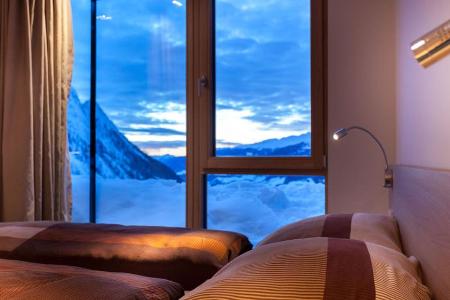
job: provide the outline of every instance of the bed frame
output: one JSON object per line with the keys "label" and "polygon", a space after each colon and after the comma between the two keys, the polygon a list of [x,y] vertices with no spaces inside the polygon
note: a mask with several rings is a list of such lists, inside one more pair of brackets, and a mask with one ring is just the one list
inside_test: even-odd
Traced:
{"label": "bed frame", "polygon": [[391,196],[391,211],[398,221],[405,253],[416,257],[420,262],[425,282],[433,292],[433,299],[440,300],[450,299],[450,175],[450,171],[404,166],[395,166],[394,171],[394,187]]}

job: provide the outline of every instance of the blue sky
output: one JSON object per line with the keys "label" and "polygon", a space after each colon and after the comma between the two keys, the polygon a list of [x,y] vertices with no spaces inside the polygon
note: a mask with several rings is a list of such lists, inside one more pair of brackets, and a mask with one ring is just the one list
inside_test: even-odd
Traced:
{"label": "blue sky", "polygon": [[[262,0],[216,0],[217,75],[217,138],[219,147],[243,143],[252,143],[267,139],[301,134],[310,131],[310,85],[309,0]],[[180,5],[170,0],[98,0],[98,16],[97,101],[124,134],[150,155],[169,154],[184,155],[186,112],[185,102],[186,42],[186,0],[179,0]],[[72,0],[75,38],[75,70],[73,84],[83,102],[89,99],[89,78],[90,0]]]}

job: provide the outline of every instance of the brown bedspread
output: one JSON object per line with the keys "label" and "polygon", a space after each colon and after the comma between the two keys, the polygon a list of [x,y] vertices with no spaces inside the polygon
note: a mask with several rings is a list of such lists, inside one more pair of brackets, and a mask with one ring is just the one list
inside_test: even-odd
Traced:
{"label": "brown bedspread", "polygon": [[228,232],[159,227],[61,223],[35,222],[31,223],[0,223],[0,258],[20,260],[43,263],[78,266],[98,270],[130,273],[152,277],[166,279],[180,283],[186,291],[192,289],[209,278],[232,259],[251,248],[247,238],[242,235]]}
{"label": "brown bedspread", "polygon": [[141,299],[162,300],[172,300],[179,299],[184,293],[182,288],[179,284],[162,279],[158,279],[129,274],[96,271],[75,267],[39,264],[12,260],[0,259],[0,299],[17,300],[23,299],[72,300],[106,299],[111,300]]}

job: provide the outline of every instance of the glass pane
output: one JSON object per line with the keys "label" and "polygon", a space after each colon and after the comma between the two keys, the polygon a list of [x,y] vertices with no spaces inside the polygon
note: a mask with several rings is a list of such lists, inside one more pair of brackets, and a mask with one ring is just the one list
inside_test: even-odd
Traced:
{"label": "glass pane", "polygon": [[311,134],[310,19],[310,0],[257,1],[243,0],[216,0],[216,156],[310,156]]}
{"label": "glass pane", "polygon": [[110,0],[97,2],[97,106],[96,115],[97,153],[96,157],[97,171],[97,222],[102,223],[110,223],[179,226],[185,226],[185,193],[186,113],[185,77],[186,69],[186,12],[185,1],[137,0]]}
{"label": "glass pane", "polygon": [[318,176],[277,176],[255,175],[209,175],[207,182],[207,224],[209,229],[218,229],[238,232],[246,234],[254,245],[281,226],[309,217],[324,214],[325,210],[325,178]]}
{"label": "glass pane", "polygon": [[72,0],[72,7],[75,55],[74,56],[73,78],[72,81],[67,115],[71,173],[72,177],[72,195],[73,201],[72,220],[75,222],[89,222],[89,181],[90,147],[90,113],[89,109],[90,91],[90,36],[91,28],[90,24],[91,4],[91,0]]}

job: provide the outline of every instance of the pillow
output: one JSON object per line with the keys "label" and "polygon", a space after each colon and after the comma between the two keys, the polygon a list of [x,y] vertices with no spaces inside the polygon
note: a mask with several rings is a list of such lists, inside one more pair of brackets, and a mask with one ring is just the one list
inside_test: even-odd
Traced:
{"label": "pillow", "polygon": [[281,241],[313,237],[328,237],[350,239],[360,240],[375,243],[401,252],[402,251],[398,228],[396,221],[393,217],[381,214],[363,213],[355,213],[353,214],[332,214],[315,217],[296,222],[283,227],[273,233],[260,242],[258,246]]}
{"label": "pillow", "polygon": [[102,224],[79,224],[67,223],[36,222],[32,223],[0,223],[0,258],[12,259],[43,263],[78,266],[102,271],[123,272],[165,279],[180,283],[184,289],[192,289],[212,276],[222,267],[237,256],[251,249],[251,244],[245,236],[232,232],[163,227],[110,225]]}
{"label": "pillow", "polygon": [[379,299],[390,300],[409,299],[426,300],[430,299],[430,292],[421,282],[414,265],[400,252],[374,244],[356,240],[329,238],[317,238],[299,239],[275,243],[261,246],[237,258],[219,271],[215,276],[184,296],[182,300],[255,299],[353,299],[366,300]]}

